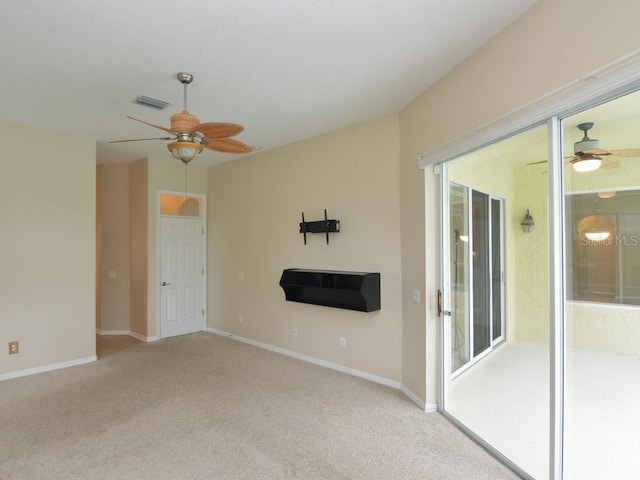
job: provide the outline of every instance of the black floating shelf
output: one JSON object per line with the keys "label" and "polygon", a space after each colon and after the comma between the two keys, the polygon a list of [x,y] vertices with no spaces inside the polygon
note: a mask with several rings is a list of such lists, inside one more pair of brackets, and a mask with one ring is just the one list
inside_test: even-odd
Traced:
{"label": "black floating shelf", "polygon": [[286,301],[291,301],[332,307],[367,312],[380,310],[380,273],[319,270],[291,268],[283,271],[279,284],[284,289]]}

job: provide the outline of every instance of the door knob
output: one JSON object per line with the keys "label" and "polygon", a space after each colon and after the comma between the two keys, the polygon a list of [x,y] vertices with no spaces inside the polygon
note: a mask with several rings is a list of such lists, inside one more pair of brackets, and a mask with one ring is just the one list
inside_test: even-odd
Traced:
{"label": "door knob", "polygon": [[162,283],[161,281],[161,286],[166,286],[171,284],[164,281]]}

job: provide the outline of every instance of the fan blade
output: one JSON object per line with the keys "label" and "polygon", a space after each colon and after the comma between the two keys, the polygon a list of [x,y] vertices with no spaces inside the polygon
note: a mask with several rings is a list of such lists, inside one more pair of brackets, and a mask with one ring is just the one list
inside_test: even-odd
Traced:
{"label": "fan blade", "polygon": [[127,116],[127,118],[137,121],[144,124],[164,131],[172,134],[177,135],[177,133],[170,130],[170,129],[160,126],[141,120],[130,116]]}
{"label": "fan blade", "polygon": [[619,150],[612,150],[613,155],[617,157],[640,157],[640,149],[623,149]]}
{"label": "fan blade", "polygon": [[528,163],[525,165],[535,165],[547,163],[547,160],[543,160],[545,161],[540,161]]}
{"label": "fan blade", "polygon": [[107,143],[114,143],[133,142],[137,141],[156,140],[171,140],[175,137],[156,137],[152,138],[146,138],[130,139],[124,140],[110,141]]}
{"label": "fan blade", "polygon": [[205,139],[204,143],[207,148],[218,151],[228,153],[249,153],[253,151],[251,147],[239,141],[233,139],[227,138],[223,138],[219,139]]}
{"label": "fan blade", "polygon": [[203,123],[198,125],[194,129],[194,131],[199,132],[204,136],[210,139],[226,138],[234,136],[238,134],[244,130],[244,127],[240,125],[231,123]]}
{"label": "fan blade", "polygon": [[600,168],[609,169],[619,167],[620,163],[617,159],[613,158],[605,158],[607,159],[603,159]]}

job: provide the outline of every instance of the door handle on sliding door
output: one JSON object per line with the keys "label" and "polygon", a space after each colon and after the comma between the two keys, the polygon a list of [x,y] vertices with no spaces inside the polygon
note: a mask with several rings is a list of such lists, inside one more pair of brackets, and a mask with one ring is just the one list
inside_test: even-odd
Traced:
{"label": "door handle on sliding door", "polygon": [[451,316],[451,311],[445,310],[442,309],[442,293],[440,289],[438,289],[437,296],[437,298],[438,316],[441,316],[442,314],[446,315]]}

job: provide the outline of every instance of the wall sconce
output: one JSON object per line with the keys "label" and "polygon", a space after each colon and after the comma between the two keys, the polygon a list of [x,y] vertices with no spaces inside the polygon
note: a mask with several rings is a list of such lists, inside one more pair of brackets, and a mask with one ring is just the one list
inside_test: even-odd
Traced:
{"label": "wall sconce", "polygon": [[523,233],[529,233],[533,231],[535,224],[534,220],[530,212],[527,208],[525,216],[521,222],[520,224],[522,228]]}

